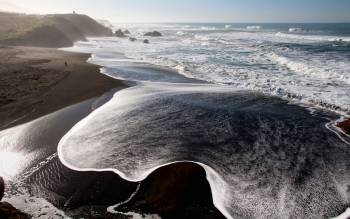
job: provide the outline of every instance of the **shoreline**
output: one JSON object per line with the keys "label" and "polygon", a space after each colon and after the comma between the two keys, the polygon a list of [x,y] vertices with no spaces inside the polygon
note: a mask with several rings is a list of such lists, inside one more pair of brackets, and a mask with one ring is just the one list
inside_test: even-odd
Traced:
{"label": "shoreline", "polygon": [[[17,151],[21,154],[36,154],[31,158],[23,157],[21,162],[25,163],[26,168],[20,171],[17,180],[25,184],[31,192],[27,195],[36,195],[36,201],[46,206],[46,213],[53,213],[58,210],[62,210],[70,215],[84,215],[84,208],[96,207],[102,216],[111,216],[107,211],[107,207],[123,201],[135,190],[137,184],[122,179],[116,172],[106,171],[102,172],[96,171],[81,172],[72,170],[62,164],[55,153],[58,143],[63,136],[73,126],[97,107],[106,102],[114,91],[123,89],[128,87],[127,82],[122,81],[100,73],[100,66],[87,63],[90,54],[67,52],[55,49],[24,47],[5,47],[0,53],[7,56],[0,56],[0,63],[7,64],[0,70],[1,74],[7,73],[6,83],[12,83],[16,85],[13,89],[27,88],[24,81],[17,81],[15,76],[10,77],[13,72],[26,73],[28,79],[37,78],[39,86],[44,84],[43,88],[38,92],[32,92],[31,88],[17,97],[12,103],[0,105],[0,115],[8,116],[6,121],[0,121],[0,136],[11,143],[9,150]],[[181,216],[186,206],[178,205],[173,203],[192,200],[194,205],[200,205],[206,210],[202,213],[197,206],[194,210],[185,210],[188,214],[201,215],[207,213],[208,218],[223,218],[222,214],[213,205],[210,188],[203,169],[197,164],[180,163],[166,166],[157,169],[141,183],[143,190],[137,194],[138,200],[146,200],[142,207],[134,203],[126,204],[128,209],[132,211],[140,208],[150,213],[175,214]],[[30,201],[27,196],[17,196],[5,197],[4,201],[10,202],[16,207],[24,212],[29,213],[34,211],[37,217],[39,209],[35,209],[35,205],[26,206]],[[146,195],[155,189],[154,185],[162,185],[161,194]],[[7,186],[7,190],[17,189],[16,184]],[[53,81],[49,84],[45,84],[42,78]],[[186,171],[188,176],[181,176],[181,171]],[[170,183],[163,178],[169,177],[173,179]],[[13,138],[19,138],[18,142],[11,142]],[[16,110],[9,112],[5,110],[10,108]],[[13,66],[6,73],[6,67]],[[49,202],[41,202],[43,197]],[[68,59],[68,68],[64,65]],[[202,195],[205,198],[194,198]],[[45,71],[38,75],[34,73]],[[100,188],[96,192],[93,188]],[[7,96],[0,97],[11,97],[11,93]],[[40,151],[39,155],[34,151]],[[57,206],[57,210],[51,208]],[[36,99],[41,101],[32,102]],[[173,193],[168,191],[178,191]]]}

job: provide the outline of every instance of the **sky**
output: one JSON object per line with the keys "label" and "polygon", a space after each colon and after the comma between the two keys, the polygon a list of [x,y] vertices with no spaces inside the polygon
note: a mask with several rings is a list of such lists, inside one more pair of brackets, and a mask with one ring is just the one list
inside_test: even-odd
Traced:
{"label": "sky", "polygon": [[[5,0],[8,4],[31,12],[40,13],[69,13],[74,10],[78,13],[83,13],[98,19],[107,19],[113,22],[129,23],[140,22],[232,22],[333,22],[350,22],[350,0]],[[0,9],[5,3],[0,1]]]}

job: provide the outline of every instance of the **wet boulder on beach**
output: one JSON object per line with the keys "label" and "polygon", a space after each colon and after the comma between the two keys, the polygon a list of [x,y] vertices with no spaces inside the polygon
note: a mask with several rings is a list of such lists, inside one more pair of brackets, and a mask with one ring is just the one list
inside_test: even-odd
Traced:
{"label": "wet boulder on beach", "polygon": [[350,119],[346,120],[342,122],[339,122],[337,125],[338,127],[342,129],[345,133],[350,134]]}

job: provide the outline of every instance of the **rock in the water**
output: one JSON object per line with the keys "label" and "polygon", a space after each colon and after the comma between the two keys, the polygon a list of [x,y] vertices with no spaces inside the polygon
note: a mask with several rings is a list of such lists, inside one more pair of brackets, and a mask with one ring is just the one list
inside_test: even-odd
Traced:
{"label": "rock in the water", "polygon": [[4,203],[0,203],[0,218],[3,219],[28,219],[31,218],[27,215],[21,212],[15,208],[10,204],[6,202],[2,202]]}
{"label": "rock in the water", "polygon": [[124,34],[128,35],[131,34],[129,30],[126,29],[124,32]]}
{"label": "rock in the water", "polygon": [[126,37],[124,33],[121,29],[120,29],[116,31],[115,34],[116,37]]}
{"label": "rock in the water", "polygon": [[144,35],[147,36],[156,37],[160,37],[163,35],[161,33],[157,31],[152,31],[154,32],[148,32]]}
{"label": "rock in the water", "polygon": [[143,42],[143,43],[148,44],[150,43],[148,39],[145,39]]}
{"label": "rock in the water", "polygon": [[350,119],[346,120],[337,124],[338,127],[342,129],[345,133],[350,134]]}
{"label": "rock in the water", "polygon": [[133,37],[131,37],[128,39],[132,42],[133,42],[137,41],[137,39]]}
{"label": "rock in the water", "polygon": [[2,177],[0,175],[0,201],[1,201],[4,195],[4,190],[5,186],[4,185],[4,181]]}

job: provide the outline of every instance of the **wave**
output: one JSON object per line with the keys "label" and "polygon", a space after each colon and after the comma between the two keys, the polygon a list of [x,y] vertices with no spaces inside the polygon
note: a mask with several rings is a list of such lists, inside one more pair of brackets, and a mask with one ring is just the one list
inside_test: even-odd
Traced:
{"label": "wave", "polygon": [[349,146],[324,126],[329,120],[322,115],[312,115],[304,108],[289,104],[281,99],[237,89],[227,86],[205,85],[190,85],[147,83],[116,93],[113,99],[80,122],[61,139],[58,148],[59,157],[64,164],[73,169],[81,171],[95,170],[100,171],[111,170],[130,181],[141,181],[158,168],[176,162],[193,162],[202,166],[206,171],[213,195],[213,203],[227,218],[264,217],[322,217],[326,215],[336,215],[347,197],[347,192],[340,188],[348,188],[350,180],[349,161],[350,151],[345,149]]}
{"label": "wave", "polygon": [[263,28],[260,26],[247,26],[246,29],[249,30],[260,30]]}
{"label": "wave", "polygon": [[302,33],[300,32],[305,32],[305,29],[301,28],[289,28],[289,32],[297,32]]}
{"label": "wave", "polygon": [[310,77],[322,79],[326,79],[334,81],[339,81],[343,83],[350,84],[350,75],[349,75],[345,72],[341,75],[338,70],[338,72],[334,71],[336,67],[332,69],[328,68],[322,68],[325,67],[321,65],[317,66],[313,66],[306,62],[299,61],[295,61],[286,57],[273,53],[268,55],[269,58],[274,61],[278,63],[278,64],[286,67],[294,72]]}
{"label": "wave", "polygon": [[200,31],[201,30],[211,31],[216,30],[216,27],[213,27],[204,26],[200,27]]}
{"label": "wave", "polygon": [[305,40],[314,41],[333,42],[350,42],[350,37],[332,36],[311,35],[304,35],[288,34],[279,32],[275,34],[277,37],[295,39]]}

